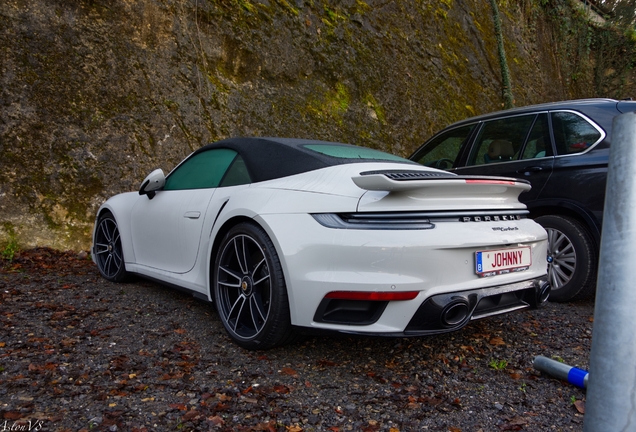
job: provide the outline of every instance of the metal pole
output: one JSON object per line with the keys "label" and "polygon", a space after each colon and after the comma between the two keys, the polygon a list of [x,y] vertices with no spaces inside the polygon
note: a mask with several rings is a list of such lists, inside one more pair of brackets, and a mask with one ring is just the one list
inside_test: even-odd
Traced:
{"label": "metal pole", "polygon": [[586,409],[584,420],[584,432],[623,431],[636,431],[636,312],[636,224],[636,113],[628,113],[616,117],[613,122],[612,138],[606,194],[593,330]]}

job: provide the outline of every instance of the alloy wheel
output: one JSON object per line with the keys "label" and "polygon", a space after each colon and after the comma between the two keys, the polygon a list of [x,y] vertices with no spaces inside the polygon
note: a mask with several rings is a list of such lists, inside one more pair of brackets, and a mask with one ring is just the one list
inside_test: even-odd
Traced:
{"label": "alloy wheel", "polygon": [[238,234],[226,243],[221,255],[217,270],[218,307],[227,328],[236,337],[240,339],[249,339],[258,335],[266,324],[269,316],[272,297],[272,282],[265,252],[254,238],[245,234]]}
{"label": "alloy wheel", "polygon": [[575,273],[576,265],[576,251],[570,239],[561,231],[551,228],[546,228],[548,236],[548,272],[551,285],[553,290],[557,290],[562,287],[570,281]]}
{"label": "alloy wheel", "polygon": [[105,278],[112,280],[116,279],[121,272],[122,266],[124,265],[121,240],[117,224],[111,217],[105,217],[100,220],[95,237],[95,254],[98,267]]}

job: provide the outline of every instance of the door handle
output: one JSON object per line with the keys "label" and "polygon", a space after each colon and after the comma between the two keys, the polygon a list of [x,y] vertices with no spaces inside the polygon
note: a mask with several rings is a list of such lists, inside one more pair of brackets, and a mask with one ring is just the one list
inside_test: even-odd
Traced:
{"label": "door handle", "polygon": [[200,212],[193,211],[189,211],[184,214],[184,217],[190,219],[198,219],[200,216]]}
{"label": "door handle", "polygon": [[544,169],[543,168],[539,166],[528,166],[530,167],[525,167],[516,171],[517,173],[521,174],[525,173],[540,172]]}

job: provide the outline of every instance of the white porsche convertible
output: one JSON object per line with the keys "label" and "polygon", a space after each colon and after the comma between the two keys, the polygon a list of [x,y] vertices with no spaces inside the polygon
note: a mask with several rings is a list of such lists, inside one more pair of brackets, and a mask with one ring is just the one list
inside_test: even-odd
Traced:
{"label": "white porsche convertible", "polygon": [[196,296],[214,303],[227,332],[235,342],[246,349],[267,349],[290,341],[305,328],[371,335],[416,336],[458,330],[471,320],[541,305],[549,297],[550,287],[546,276],[547,236],[544,229],[527,217],[526,207],[517,200],[520,193],[531,189],[528,182],[509,178],[462,177],[420,165],[392,155],[359,146],[308,140],[272,138],[234,138],[207,145],[190,155],[165,177],[161,169],[150,173],[137,192],[119,194],[106,201],[98,211],[93,236],[92,256],[104,278],[118,282],[136,274],[191,291]]}

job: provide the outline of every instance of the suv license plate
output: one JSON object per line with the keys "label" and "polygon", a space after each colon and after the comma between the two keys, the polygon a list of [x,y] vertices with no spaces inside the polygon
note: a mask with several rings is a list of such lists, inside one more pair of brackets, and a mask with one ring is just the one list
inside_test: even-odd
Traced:
{"label": "suv license plate", "polygon": [[528,270],[532,263],[531,248],[528,246],[523,247],[494,250],[479,251],[475,252],[476,274],[480,277],[486,277]]}

